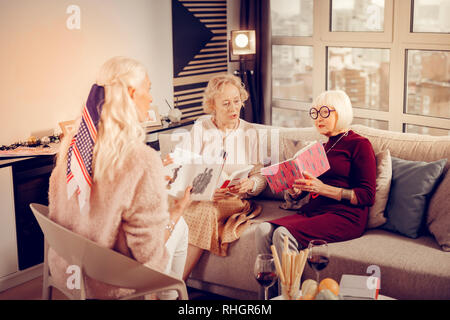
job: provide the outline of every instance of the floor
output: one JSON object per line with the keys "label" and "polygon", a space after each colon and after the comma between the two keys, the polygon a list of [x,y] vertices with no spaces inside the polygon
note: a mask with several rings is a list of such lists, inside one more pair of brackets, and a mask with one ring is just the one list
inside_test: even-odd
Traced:
{"label": "floor", "polygon": [[[0,293],[0,300],[40,300],[42,295],[42,277],[39,277],[20,285],[1,292]],[[194,289],[188,287],[189,300],[228,300],[229,298]],[[54,288],[52,300],[68,300],[61,292]]]}

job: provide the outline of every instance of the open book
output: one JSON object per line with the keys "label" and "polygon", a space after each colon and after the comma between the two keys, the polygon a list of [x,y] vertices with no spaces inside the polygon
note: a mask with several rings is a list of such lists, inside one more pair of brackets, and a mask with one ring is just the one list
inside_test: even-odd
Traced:
{"label": "open book", "polygon": [[242,178],[247,178],[249,173],[252,169],[254,165],[225,165],[226,155],[219,159],[206,159],[199,155],[178,148],[170,155],[174,162],[165,168],[169,171],[165,174],[170,177],[165,187],[168,189],[168,194],[176,198],[182,197],[187,186],[192,186],[191,195],[191,200],[196,201],[212,201],[214,193],[217,188],[227,188],[238,184]]}
{"label": "open book", "polygon": [[319,176],[325,172],[330,168],[329,164],[323,145],[319,142],[313,142],[296,152],[296,153],[292,158],[280,163],[275,164],[261,169],[261,174],[264,175],[273,193],[278,193],[284,190],[291,188],[297,178],[298,179],[304,178],[302,172],[306,171],[315,177]]}

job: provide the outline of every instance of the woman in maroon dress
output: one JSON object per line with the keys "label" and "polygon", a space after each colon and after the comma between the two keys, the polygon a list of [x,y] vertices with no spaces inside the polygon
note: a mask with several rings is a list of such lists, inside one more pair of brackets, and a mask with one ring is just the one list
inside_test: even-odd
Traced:
{"label": "woman in maroon dress", "polygon": [[310,240],[321,239],[331,242],[344,241],[359,237],[363,234],[367,224],[369,207],[373,205],[375,199],[376,183],[376,162],[374,152],[370,141],[349,129],[353,117],[352,106],[349,98],[344,91],[326,91],[315,99],[310,110],[310,115],[318,132],[328,137],[328,141],[324,146],[331,168],[317,179],[305,172],[306,179],[299,179],[295,181],[293,188],[284,192],[288,207],[293,208],[299,200],[309,195],[308,203],[300,207],[300,211],[296,214],[260,224],[257,229],[256,238],[256,246],[259,253],[270,253],[270,246],[274,244],[280,256],[283,246],[284,235],[288,236],[289,249],[295,251],[307,247]]}

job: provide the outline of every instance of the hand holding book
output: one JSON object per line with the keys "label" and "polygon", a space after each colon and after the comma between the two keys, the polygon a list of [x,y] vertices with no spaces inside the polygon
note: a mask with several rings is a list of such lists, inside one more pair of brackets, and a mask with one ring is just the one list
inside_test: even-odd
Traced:
{"label": "hand holding book", "polygon": [[228,187],[230,193],[237,194],[244,194],[252,190],[254,186],[255,181],[248,178],[244,178],[240,180],[239,183],[229,188]]}
{"label": "hand holding book", "polygon": [[294,182],[293,187],[294,191],[300,192],[297,195],[303,191],[307,192],[320,194],[324,192],[323,191],[324,183],[323,182],[306,171],[302,172],[304,179],[296,179]]}
{"label": "hand holding book", "polygon": [[246,193],[252,190],[255,182],[252,180],[248,178],[242,178],[237,184],[230,187],[220,188],[216,189],[215,193],[214,194],[213,201],[217,201],[226,199],[232,197],[238,196]]}

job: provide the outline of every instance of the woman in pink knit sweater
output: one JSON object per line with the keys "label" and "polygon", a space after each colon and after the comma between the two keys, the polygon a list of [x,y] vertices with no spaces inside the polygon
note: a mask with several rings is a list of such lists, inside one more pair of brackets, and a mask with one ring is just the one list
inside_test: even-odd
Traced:
{"label": "woman in pink knit sweater", "polygon": [[[51,175],[49,193],[49,212],[50,218],[65,227],[103,246],[117,251],[162,272],[172,273],[181,278],[186,260],[188,228],[181,216],[185,207],[189,204],[189,187],[186,191],[185,197],[169,208],[165,189],[160,187],[164,184],[163,165],[158,153],[145,144],[145,133],[140,123],[146,120],[152,98],[150,91],[151,83],[144,67],[138,62],[128,58],[118,57],[109,60],[101,67],[96,84],[92,88],[76,133],[63,139],[56,166]],[[87,297],[101,299],[116,298],[131,293],[130,289],[114,287],[92,279],[85,279]],[[66,285],[69,274],[65,274],[69,265],[50,248],[48,257],[50,271],[60,285]],[[176,298],[173,292],[166,292],[160,299]]]}

